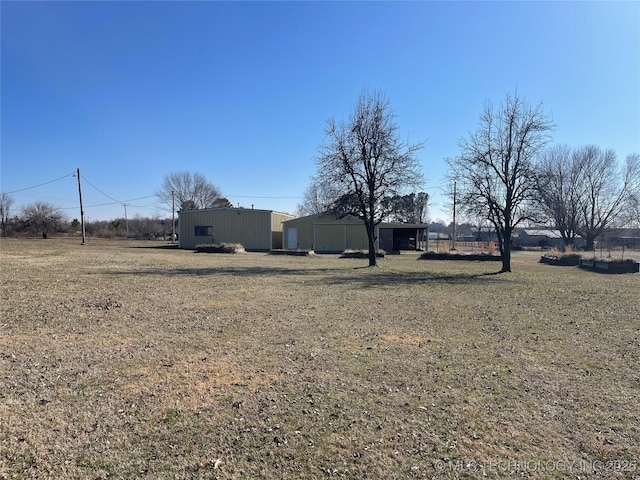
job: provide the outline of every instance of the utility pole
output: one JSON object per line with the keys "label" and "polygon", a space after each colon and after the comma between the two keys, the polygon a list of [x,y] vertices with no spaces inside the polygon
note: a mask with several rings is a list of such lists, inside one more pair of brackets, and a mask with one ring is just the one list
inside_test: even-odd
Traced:
{"label": "utility pole", "polygon": [[455,251],[456,249],[456,202],[457,188],[456,183],[454,180],[453,202],[453,231],[452,246],[452,250]]}
{"label": "utility pole", "polygon": [[125,222],[126,232],[126,236],[127,238],[129,233],[128,226],[127,207],[128,205],[125,203],[123,203],[125,215]]}
{"label": "utility pole", "polygon": [[80,211],[81,221],[82,241],[82,245],[84,245],[86,240],[85,236],[85,232],[84,215],[82,201],[81,188],[80,175],[80,171],[78,167],[77,172],[78,187],[79,195]]}
{"label": "utility pole", "polygon": [[175,242],[175,196],[175,192],[173,189],[172,191],[172,243]]}

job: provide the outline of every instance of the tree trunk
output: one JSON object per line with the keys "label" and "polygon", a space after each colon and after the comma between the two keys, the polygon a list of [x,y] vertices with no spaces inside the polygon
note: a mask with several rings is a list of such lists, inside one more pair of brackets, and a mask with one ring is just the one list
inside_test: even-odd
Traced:
{"label": "tree trunk", "polygon": [[510,264],[511,260],[511,246],[506,244],[502,255],[502,268],[500,272],[501,273],[511,272],[511,268]]}
{"label": "tree trunk", "polygon": [[587,234],[585,240],[585,250],[587,251],[591,251],[595,250],[595,239],[593,235]]}
{"label": "tree trunk", "polygon": [[503,232],[504,237],[502,240],[502,250],[501,254],[502,264],[502,268],[500,272],[501,273],[511,272],[511,236],[512,230],[506,227]]}
{"label": "tree trunk", "polygon": [[369,267],[373,267],[377,266],[377,261],[375,245],[375,226],[372,221],[368,221],[365,223],[368,237],[369,252],[368,250]]}

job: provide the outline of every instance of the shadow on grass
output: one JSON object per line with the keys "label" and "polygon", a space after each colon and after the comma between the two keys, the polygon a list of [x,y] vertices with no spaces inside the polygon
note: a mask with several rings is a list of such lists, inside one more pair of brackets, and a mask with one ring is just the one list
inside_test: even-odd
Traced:
{"label": "shadow on grass", "polygon": [[126,275],[146,275],[156,277],[196,276],[230,276],[276,278],[284,279],[291,276],[297,283],[303,276],[306,285],[342,285],[357,288],[382,287],[399,285],[496,283],[504,281],[499,272],[461,273],[410,272],[385,271],[367,267],[357,267],[353,269],[341,270],[326,268],[306,269],[275,267],[226,267],[222,268],[194,268],[123,270],[105,272],[114,276]]}

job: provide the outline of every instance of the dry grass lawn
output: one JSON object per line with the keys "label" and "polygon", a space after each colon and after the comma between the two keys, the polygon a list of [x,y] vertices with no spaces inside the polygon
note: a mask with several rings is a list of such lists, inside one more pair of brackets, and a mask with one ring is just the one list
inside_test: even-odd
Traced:
{"label": "dry grass lawn", "polygon": [[491,263],[418,261],[413,255],[386,256],[375,269],[364,268],[366,260],[339,259],[335,256],[295,257],[248,253],[233,255],[197,254],[150,243],[122,243],[3,239],[1,244],[0,369],[0,478],[126,478],[312,479],[330,477],[357,479],[504,478],[640,478],[640,275],[599,275],[574,268],[537,264],[538,256],[516,252],[512,274],[491,275],[499,266]]}

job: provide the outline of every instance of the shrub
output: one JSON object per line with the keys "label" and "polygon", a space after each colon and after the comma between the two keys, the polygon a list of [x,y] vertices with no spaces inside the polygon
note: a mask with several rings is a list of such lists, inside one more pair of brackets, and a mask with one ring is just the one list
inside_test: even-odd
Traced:
{"label": "shrub", "polygon": [[562,255],[561,251],[556,247],[552,247],[554,248],[549,249],[546,256],[556,258],[560,258]]}
{"label": "shrub", "polygon": [[556,247],[549,249],[547,253],[541,257],[540,262],[553,265],[568,266],[574,266],[578,265],[581,259],[581,255],[573,252],[573,248],[569,245],[564,248],[564,252]]}

